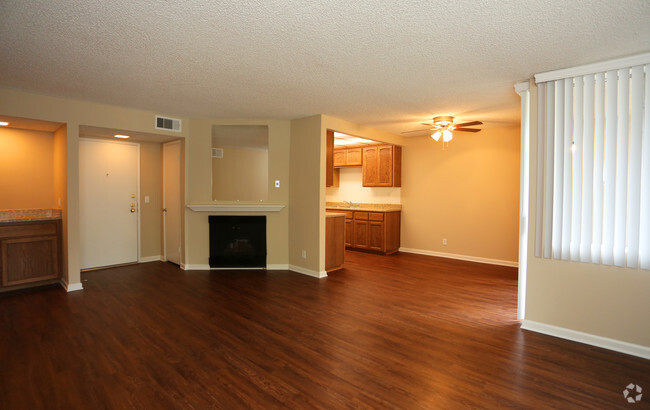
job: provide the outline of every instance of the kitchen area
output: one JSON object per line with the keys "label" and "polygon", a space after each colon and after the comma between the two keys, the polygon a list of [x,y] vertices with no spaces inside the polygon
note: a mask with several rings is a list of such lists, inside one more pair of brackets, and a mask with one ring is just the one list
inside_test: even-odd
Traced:
{"label": "kitchen area", "polygon": [[330,272],[343,267],[345,250],[370,252],[382,255],[389,255],[398,251],[400,246],[401,194],[401,147],[341,133],[331,130],[327,130],[326,247],[326,270]]}

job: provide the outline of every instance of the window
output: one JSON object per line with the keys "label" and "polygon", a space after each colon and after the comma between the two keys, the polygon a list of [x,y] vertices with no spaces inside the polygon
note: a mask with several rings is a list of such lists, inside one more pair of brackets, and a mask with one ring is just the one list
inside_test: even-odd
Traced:
{"label": "window", "polygon": [[538,190],[536,256],[540,257],[646,269],[650,269],[650,82],[648,78],[650,54],[624,60],[580,68],[571,73],[567,70],[537,75],[538,93]]}

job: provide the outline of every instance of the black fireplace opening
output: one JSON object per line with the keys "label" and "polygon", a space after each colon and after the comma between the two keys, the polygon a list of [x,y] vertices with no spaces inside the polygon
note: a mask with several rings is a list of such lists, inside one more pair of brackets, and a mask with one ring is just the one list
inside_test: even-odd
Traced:
{"label": "black fireplace opening", "polygon": [[209,265],[213,268],[266,268],[266,216],[209,216],[209,241],[210,248]]}

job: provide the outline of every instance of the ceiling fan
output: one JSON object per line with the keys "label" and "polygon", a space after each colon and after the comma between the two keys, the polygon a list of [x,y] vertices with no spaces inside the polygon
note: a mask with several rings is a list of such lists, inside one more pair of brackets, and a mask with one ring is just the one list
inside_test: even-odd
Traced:
{"label": "ceiling fan", "polygon": [[480,132],[481,130],[477,128],[466,128],[473,126],[482,125],[482,121],[472,121],[454,125],[454,116],[438,116],[433,118],[432,123],[421,123],[429,127],[428,129],[424,129],[411,131],[402,132],[402,134],[413,133],[420,133],[418,135],[425,135],[430,134],[433,139],[437,141],[442,137],[444,142],[449,142],[453,137],[452,131],[469,132]]}

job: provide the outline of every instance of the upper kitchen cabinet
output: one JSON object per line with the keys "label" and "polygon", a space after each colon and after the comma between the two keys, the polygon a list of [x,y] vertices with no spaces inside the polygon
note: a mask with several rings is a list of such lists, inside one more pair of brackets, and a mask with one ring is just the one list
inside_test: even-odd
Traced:
{"label": "upper kitchen cabinet", "polygon": [[363,187],[401,187],[401,147],[392,145],[376,145],[362,148],[363,161],[362,174]]}
{"label": "upper kitchen cabinet", "polygon": [[358,167],[362,166],[362,150],[359,146],[358,148],[350,148],[334,149],[333,164],[334,168],[349,167]]}

